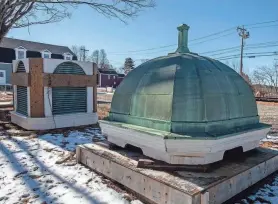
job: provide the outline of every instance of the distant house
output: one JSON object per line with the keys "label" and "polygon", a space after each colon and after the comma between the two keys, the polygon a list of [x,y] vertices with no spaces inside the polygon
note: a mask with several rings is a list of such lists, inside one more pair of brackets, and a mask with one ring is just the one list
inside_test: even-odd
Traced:
{"label": "distant house", "polygon": [[16,59],[33,58],[49,58],[58,59],[73,60],[77,60],[77,58],[73,52],[69,48],[65,46],[53,45],[35,42],[16,39],[10,38],[4,38],[0,45],[0,85],[10,84],[10,78],[12,71],[12,61]]}
{"label": "distant house", "polygon": [[124,74],[119,74],[113,69],[99,69],[98,78],[98,86],[101,87],[112,87],[116,88],[121,82],[125,76]]}

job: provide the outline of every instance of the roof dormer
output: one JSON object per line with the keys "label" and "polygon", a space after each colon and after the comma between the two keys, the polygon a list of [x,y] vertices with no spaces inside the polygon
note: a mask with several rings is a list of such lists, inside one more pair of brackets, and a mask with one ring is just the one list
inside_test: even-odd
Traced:
{"label": "roof dormer", "polygon": [[15,51],[16,59],[25,59],[26,57],[26,55],[27,49],[22,46],[18,46],[20,47],[15,48]]}
{"label": "roof dormer", "polygon": [[46,50],[41,51],[41,54],[42,58],[51,58],[51,54],[52,54],[50,51],[46,49]]}
{"label": "roof dormer", "polygon": [[72,60],[73,56],[71,53],[68,52],[63,54],[64,58],[64,60]]}

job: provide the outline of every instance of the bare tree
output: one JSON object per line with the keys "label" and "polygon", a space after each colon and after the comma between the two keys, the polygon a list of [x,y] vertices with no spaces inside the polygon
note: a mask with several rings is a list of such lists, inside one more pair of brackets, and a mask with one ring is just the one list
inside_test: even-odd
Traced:
{"label": "bare tree", "polygon": [[[239,73],[240,69],[240,64],[238,60],[233,60],[231,61],[227,61],[226,64],[232,68],[234,70]],[[242,78],[246,81],[253,91],[254,91],[254,90],[252,86],[252,82],[248,74],[243,72],[241,76],[242,76]]]}
{"label": "bare tree", "polygon": [[82,57],[80,50],[80,46],[77,46],[75,45],[71,47],[72,52],[76,55],[78,61],[79,60],[80,61]]}
{"label": "bare tree", "polygon": [[60,21],[70,16],[74,9],[77,9],[79,5],[84,5],[88,6],[99,13],[109,18],[116,18],[126,23],[126,19],[134,17],[143,9],[153,7],[155,7],[154,0],[108,0],[104,1],[94,0],[0,0],[0,43],[4,36],[8,33],[10,29],[14,28],[18,28],[27,27],[31,25],[46,24]]}
{"label": "bare tree", "polygon": [[99,68],[102,69],[109,68],[109,61],[107,57],[107,55],[104,49],[101,49],[99,52]]}
{"label": "bare tree", "polygon": [[90,61],[90,57],[89,59],[87,52],[90,50],[86,50],[86,47],[84,45],[78,46],[75,45],[71,47],[72,52],[76,55],[77,59],[77,60],[82,61]]}
{"label": "bare tree", "polygon": [[99,67],[100,58],[100,54],[99,50],[95,50],[95,52],[94,50],[91,56],[91,60],[97,64]]}
{"label": "bare tree", "polygon": [[224,64],[226,64],[231,67],[231,68],[237,72],[239,72],[239,69],[240,65],[238,60],[234,60],[230,61],[226,61],[226,63]]}
{"label": "bare tree", "polygon": [[254,70],[252,79],[254,82],[255,83],[261,85],[265,87],[269,87],[271,93],[274,89],[277,95],[278,91],[278,67],[276,63],[271,67],[265,66],[258,67]]}

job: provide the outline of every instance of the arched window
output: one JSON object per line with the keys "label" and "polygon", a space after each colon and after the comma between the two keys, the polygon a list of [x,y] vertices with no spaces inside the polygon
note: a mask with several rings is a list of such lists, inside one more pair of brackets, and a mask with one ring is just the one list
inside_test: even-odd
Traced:
{"label": "arched window", "polygon": [[[17,86],[16,91],[17,96],[16,97],[17,101],[17,105],[16,112],[22,114],[26,116],[28,115],[28,107],[27,109],[28,102],[27,91],[27,87],[21,86]],[[17,66],[16,72],[20,73],[25,73],[26,71],[24,64],[22,61],[20,61]]]}
{"label": "arched window", "polygon": [[[53,87],[52,92],[52,114],[55,115],[67,114],[74,113],[78,113],[87,112],[87,88],[85,87]],[[85,73],[83,69],[77,64],[70,62],[65,62],[59,65],[58,65],[54,72],[54,74],[66,74],[85,75]]]}

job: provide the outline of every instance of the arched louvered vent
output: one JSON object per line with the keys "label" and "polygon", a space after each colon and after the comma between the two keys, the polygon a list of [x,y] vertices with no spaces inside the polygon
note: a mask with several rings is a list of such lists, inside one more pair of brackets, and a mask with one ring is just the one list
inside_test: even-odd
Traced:
{"label": "arched louvered vent", "polygon": [[57,67],[54,72],[54,74],[72,74],[81,75],[85,75],[85,72],[84,71],[78,64],[70,62],[64,62],[57,66]]}
{"label": "arched louvered vent", "polygon": [[[26,116],[28,115],[28,111],[27,104],[28,104],[27,99],[28,101],[27,92],[27,87],[21,86],[17,86],[16,91],[17,89],[17,107],[16,112],[17,112]],[[18,64],[16,71],[17,72],[26,72],[26,70],[23,62],[21,60]]]}
{"label": "arched louvered vent", "polygon": [[18,64],[16,72],[26,72],[26,70],[23,62],[21,60]]}
{"label": "arched louvered vent", "polygon": [[[87,88],[85,87],[54,87],[52,90],[52,111],[53,115],[57,115],[74,113],[87,112]],[[70,62],[65,62],[59,65],[58,65],[54,72],[54,74],[68,74],[85,75],[85,73],[83,69],[78,65],[74,63]]]}

